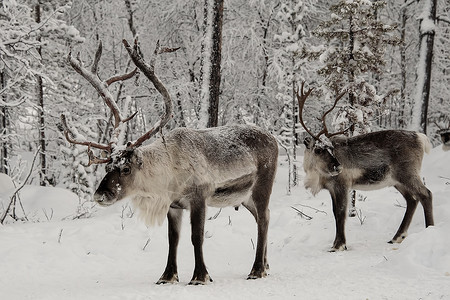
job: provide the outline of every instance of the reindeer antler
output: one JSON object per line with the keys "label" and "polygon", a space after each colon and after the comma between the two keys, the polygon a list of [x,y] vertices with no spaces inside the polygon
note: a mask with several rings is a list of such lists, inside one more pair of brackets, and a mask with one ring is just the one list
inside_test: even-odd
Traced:
{"label": "reindeer antler", "polygon": [[316,140],[319,141],[321,135],[325,134],[326,137],[329,138],[336,135],[343,134],[348,130],[348,128],[344,130],[334,133],[329,134],[325,118],[336,106],[338,102],[346,93],[346,90],[337,96],[332,107],[324,113],[320,119],[322,125],[322,129],[316,136],[311,132],[305,124],[303,120],[303,111],[305,102],[307,98],[313,90],[313,88],[308,89],[308,91],[304,94],[304,86],[305,82],[303,81],[301,85],[300,94],[298,88],[296,94],[299,105],[299,119],[302,126],[306,131],[309,134]]}
{"label": "reindeer antler", "polygon": [[173,110],[173,104],[169,93],[163,84],[155,74],[154,71],[154,63],[157,55],[163,53],[174,52],[180,48],[160,48],[159,41],[157,43],[154,55],[149,64],[145,62],[142,56],[137,39],[134,41],[134,45],[132,48],[124,38],[123,43],[132,60],[137,67],[153,84],[156,89],[163,97],[165,105],[165,111],[160,120],[154,124],[152,128],[134,142],[128,143],[127,148],[133,149],[138,147],[145,141],[154,135],[166,125],[172,116]]}
{"label": "reindeer antler", "polygon": [[[112,83],[129,79],[135,75],[138,69],[142,71],[147,78],[151,81],[157,90],[163,97],[165,105],[165,113],[157,123],[146,133],[135,141],[127,143],[127,149],[133,149],[140,146],[144,141],[148,139],[161,129],[170,119],[172,115],[173,107],[169,93],[163,84],[154,73],[154,57],[149,65],[144,61],[137,41],[136,39],[132,49],[127,41],[123,40],[124,45],[131,58],[137,67],[131,72],[120,75],[115,75],[103,81],[98,76],[97,71],[102,52],[102,44],[100,43],[98,48],[90,71],[85,68],[80,58],[73,58],[70,52],[67,59],[72,67],[95,88],[106,104],[111,110],[114,117],[114,128],[112,138],[108,144],[103,144],[76,139],[75,135],[68,127],[65,115],[61,115],[61,126],[66,138],[70,143],[88,146],[89,164],[107,163],[111,161],[111,156],[104,159],[96,157],[90,149],[95,148],[107,151],[111,155],[125,124],[135,116],[137,112],[126,118],[123,117],[117,104],[108,88]],[[155,56],[161,53],[174,52],[180,48],[161,48],[158,41],[155,52]]]}
{"label": "reindeer antler", "polygon": [[89,160],[89,165],[109,162],[111,158],[102,159],[95,157],[91,149],[94,148],[104,150],[111,153],[114,146],[122,130],[122,126],[121,125],[129,121],[136,113],[127,118],[123,118],[121,113],[111,93],[108,88],[112,83],[129,79],[133,77],[137,72],[137,68],[128,73],[120,75],[115,75],[108,79],[103,81],[100,79],[97,73],[98,66],[102,53],[102,43],[100,42],[96,52],[94,60],[90,71],[85,68],[80,58],[74,58],[70,52],[67,59],[72,68],[90,83],[97,91],[111,111],[114,117],[114,125],[113,140],[107,144],[103,144],[76,139],[74,135],[69,128],[64,114],[61,115],[61,124],[66,138],[70,143],[88,146]]}

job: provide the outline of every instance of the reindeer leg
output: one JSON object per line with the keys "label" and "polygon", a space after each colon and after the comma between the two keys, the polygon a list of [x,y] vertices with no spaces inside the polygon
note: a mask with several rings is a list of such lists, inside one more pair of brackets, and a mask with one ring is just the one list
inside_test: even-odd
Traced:
{"label": "reindeer leg", "polygon": [[169,247],[169,251],[167,263],[166,267],[164,272],[160,278],[157,282],[157,284],[174,283],[178,282],[179,280],[177,272],[177,248],[179,239],[183,209],[178,209],[170,208],[167,215],[168,219],[168,229]]}
{"label": "reindeer leg", "polygon": [[434,226],[434,222],[432,204],[432,195],[431,191],[427,189],[424,185],[422,185],[419,200],[423,206],[425,218],[425,223],[426,227],[430,226]]}
{"label": "reindeer leg", "polygon": [[[256,208],[252,202],[248,203],[242,203],[243,206],[248,209],[255,219],[256,222],[258,222],[258,217],[257,213]],[[264,265],[266,270],[269,270],[269,266],[267,258],[267,241],[264,253]]]}
{"label": "reindeer leg", "polygon": [[414,197],[410,189],[402,185],[400,186],[394,186],[403,196],[406,202],[406,210],[404,216],[400,225],[396,233],[393,238],[388,243],[400,243],[406,238],[408,229],[417,206],[418,202]]}
{"label": "reindeer leg", "polygon": [[345,224],[347,212],[348,194],[348,189],[344,188],[340,182],[337,182],[333,188],[334,189],[330,189],[330,194],[332,199],[333,211],[335,219],[336,231],[335,239],[333,243],[333,246],[330,251],[331,252],[347,250],[346,244],[345,231]]}
{"label": "reindeer leg", "polygon": [[193,276],[189,284],[192,285],[206,284],[213,281],[208,273],[204,262],[202,246],[203,246],[204,235],[205,213],[206,208],[205,205],[205,201],[203,197],[196,197],[196,200],[191,201],[190,214],[191,212],[191,239],[194,249],[195,262],[195,266]]}
{"label": "reindeer leg", "polygon": [[272,185],[271,183],[273,179],[268,175],[272,174],[266,174],[266,177],[262,176],[263,178],[260,177],[253,188],[251,204],[247,203],[246,206],[255,217],[257,224],[258,233],[255,260],[251,271],[247,279],[253,279],[262,278],[267,276],[268,263],[267,258],[267,235],[270,216],[270,212],[268,208]]}
{"label": "reindeer leg", "polygon": [[426,227],[434,225],[434,222],[432,208],[432,194],[422,183],[419,178],[410,186],[415,186],[417,191],[414,189],[408,188],[404,186],[395,186],[398,191],[402,194],[406,201],[407,206],[405,214],[401,224],[397,232],[389,243],[400,243],[406,238],[408,229],[417,206],[419,199],[424,209],[425,219],[425,223]]}

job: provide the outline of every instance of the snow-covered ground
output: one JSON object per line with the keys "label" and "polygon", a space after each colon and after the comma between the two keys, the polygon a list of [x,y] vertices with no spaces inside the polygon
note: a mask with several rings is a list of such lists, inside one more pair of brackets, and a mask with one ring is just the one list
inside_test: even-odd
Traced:
{"label": "snow-covered ground", "polygon": [[[423,211],[419,205],[405,241],[401,244],[387,244],[397,230],[404,213],[404,199],[393,188],[364,193],[365,200],[356,202],[362,216],[348,219],[346,228],[348,251],[328,253],[334,238],[334,220],[331,209],[331,201],[327,192],[322,191],[315,198],[301,186],[294,188],[291,195],[286,194],[287,167],[281,158],[273,194],[271,198],[271,219],[269,233],[268,256],[271,269],[268,278],[256,280],[246,280],[254,259],[256,236],[256,225],[252,216],[242,207],[238,212],[231,208],[222,210],[216,219],[206,221],[204,250],[206,264],[214,282],[205,286],[188,286],[194,263],[188,215],[185,213],[178,258],[180,283],[171,285],[154,285],[164,270],[168,247],[166,222],[160,227],[148,228],[139,221],[125,201],[108,208],[98,208],[92,218],[71,220],[79,202],[76,196],[62,189],[26,186],[21,194],[24,209],[34,222],[15,222],[0,226],[0,299],[187,299],[450,299],[450,152],[443,152],[439,146],[424,158],[423,173],[427,187],[433,192],[435,226],[425,229]],[[8,182],[3,175],[0,179],[0,201],[6,203],[8,199]],[[311,221],[301,217],[291,206],[311,216]],[[213,217],[219,210],[209,208],[207,216]]]}

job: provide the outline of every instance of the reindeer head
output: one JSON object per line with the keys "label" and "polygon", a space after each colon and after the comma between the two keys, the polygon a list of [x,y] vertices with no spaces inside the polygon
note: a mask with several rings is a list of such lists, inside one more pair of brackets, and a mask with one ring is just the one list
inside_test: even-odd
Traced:
{"label": "reindeer head", "polygon": [[296,94],[299,105],[299,119],[302,126],[310,136],[305,138],[304,143],[306,147],[304,158],[304,167],[306,172],[314,172],[323,176],[336,176],[342,172],[342,167],[335,155],[334,145],[331,139],[334,136],[345,133],[348,129],[338,132],[330,134],[328,131],[325,118],[336,106],[338,101],[345,95],[345,91],[336,98],[333,106],[323,114],[321,120],[323,128],[317,135],[313,134],[305,124],[303,120],[303,110],[306,99],[311,93],[313,89],[311,87],[305,94],[304,89],[304,82],[302,82],[300,93],[297,88],[297,94]]}
{"label": "reindeer head", "polygon": [[336,157],[334,153],[334,146],[325,144],[321,141],[316,141],[311,137],[307,137],[303,140],[306,147],[305,156],[305,160],[304,164],[310,167],[307,169],[314,168],[318,172],[326,176],[336,176],[340,174],[342,170],[342,166]]}
{"label": "reindeer head", "polygon": [[[108,206],[128,196],[133,194],[133,184],[136,174],[141,171],[143,164],[142,160],[139,155],[139,151],[131,150],[124,150],[124,151],[112,158],[105,168],[107,173],[101,182],[94,195],[94,201],[103,206]],[[129,190],[130,186],[132,190]]]}
{"label": "reindeer head", "polygon": [[[176,51],[179,48],[160,48],[158,43],[152,59],[148,65],[141,55],[141,51],[136,40],[132,48],[125,39],[123,43],[127,51],[137,68],[130,73],[118,76],[114,76],[107,80],[101,81],[97,74],[97,67],[101,54],[101,43],[99,46],[90,72],[83,65],[80,59],[75,59],[69,54],[68,60],[72,67],[89,82],[97,91],[107,105],[111,109],[114,120],[114,130],[109,144],[101,144],[77,139],[67,124],[65,116],[61,116],[63,130],[67,140],[71,143],[88,146],[89,164],[101,164],[106,163],[106,175],[101,182],[94,195],[94,200],[102,205],[109,205],[126,197],[134,193],[132,184],[136,176],[141,170],[143,166],[143,161],[140,156],[141,151],[137,150],[144,142],[153,136],[165,126],[172,116],[173,106],[169,93],[163,84],[154,73],[154,59],[157,54]],[[127,118],[123,118],[121,113],[112,95],[108,90],[108,86],[117,81],[129,79],[136,73],[138,69],[152,82],[156,89],[163,97],[165,105],[165,111],[161,118],[151,129],[136,140],[128,142],[126,145],[121,145],[120,137],[126,127],[126,123],[134,117],[136,113]],[[99,149],[106,154],[102,157],[95,156],[91,148]]]}

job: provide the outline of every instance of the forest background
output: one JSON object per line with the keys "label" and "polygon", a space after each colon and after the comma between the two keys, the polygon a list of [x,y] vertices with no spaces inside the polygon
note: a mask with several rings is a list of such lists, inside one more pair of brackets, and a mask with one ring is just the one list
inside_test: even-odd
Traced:
{"label": "forest background", "polygon": [[[110,112],[92,87],[71,68],[67,61],[68,52],[78,53],[88,67],[93,60],[98,46],[102,41],[103,54],[97,70],[101,79],[132,70],[133,65],[122,44],[122,39],[132,40],[138,37],[144,56],[150,58],[158,40],[163,47],[181,47],[178,51],[157,56],[155,71],[168,89],[174,103],[174,116],[167,129],[184,126],[198,128],[235,123],[250,123],[270,130],[278,139],[289,162],[289,185],[297,185],[296,157],[304,135],[299,125],[296,92],[301,81],[316,89],[306,104],[304,117],[311,130],[318,132],[320,124],[316,118],[332,105],[334,98],[343,90],[348,91],[330,122],[337,131],[352,125],[351,135],[382,129],[411,129],[426,132],[435,146],[440,143],[439,131],[450,126],[450,47],[450,1],[420,0],[371,1],[367,0],[338,1],[196,0],[151,1],[127,0],[79,0],[71,2],[63,0],[0,0],[0,172],[8,175],[16,182],[24,182],[27,171],[32,168],[27,184],[62,186],[74,191],[83,201],[89,200],[102,174],[102,168],[88,165],[86,147],[68,144],[59,129],[60,116],[64,111],[75,134],[103,143],[112,130]],[[160,117],[164,108],[160,96],[143,75],[109,87],[125,115],[138,114],[129,122],[126,139],[132,140],[148,130]],[[218,66],[220,75],[213,80],[204,74]],[[215,125],[209,121],[212,105],[216,105]],[[220,65],[210,64],[218,48]],[[216,82],[216,97],[211,93]],[[33,153],[37,162],[32,166]]]}

